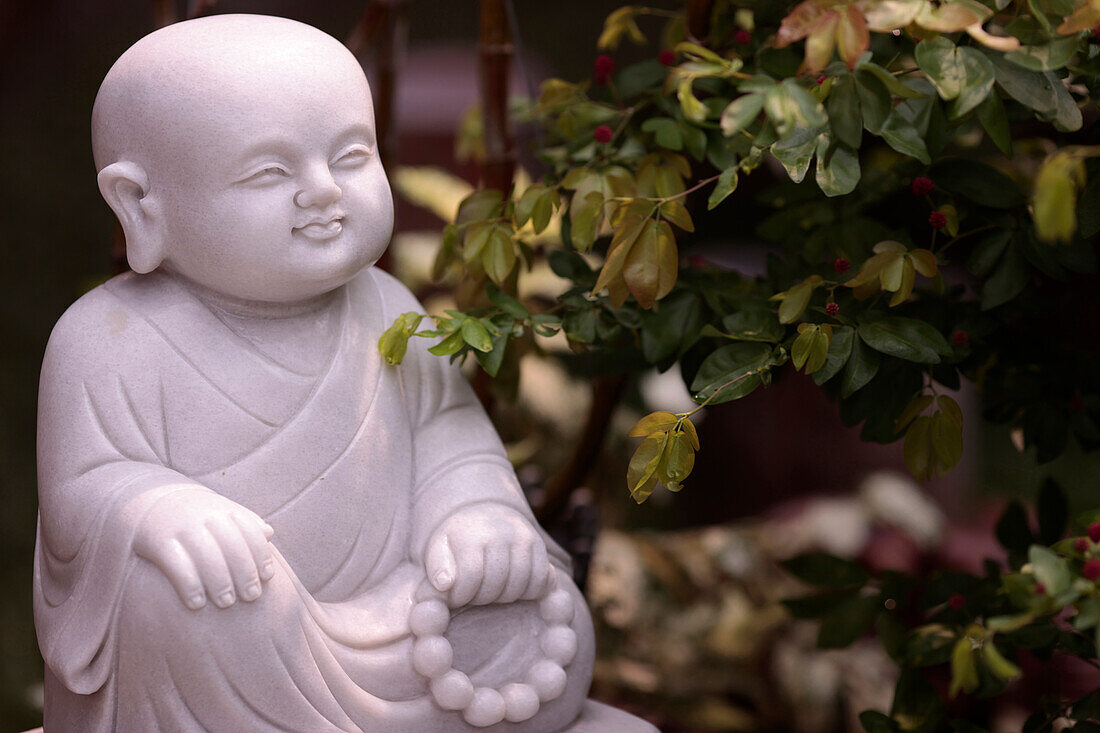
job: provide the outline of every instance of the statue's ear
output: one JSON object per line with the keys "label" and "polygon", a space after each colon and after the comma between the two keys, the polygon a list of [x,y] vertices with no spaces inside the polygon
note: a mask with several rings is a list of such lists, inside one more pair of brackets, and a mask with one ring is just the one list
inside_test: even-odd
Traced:
{"label": "statue's ear", "polygon": [[125,235],[127,258],[131,268],[138,273],[148,273],[160,265],[165,256],[164,222],[160,216],[156,202],[149,194],[148,176],[139,164],[127,161],[120,161],[104,167],[98,174],[98,183],[101,193],[120,221]]}

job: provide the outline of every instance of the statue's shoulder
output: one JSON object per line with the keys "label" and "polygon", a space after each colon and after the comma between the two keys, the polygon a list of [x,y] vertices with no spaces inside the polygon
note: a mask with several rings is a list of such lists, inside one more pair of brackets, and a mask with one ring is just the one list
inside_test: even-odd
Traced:
{"label": "statue's shoulder", "polygon": [[382,302],[384,315],[391,318],[409,311],[424,312],[423,307],[409,289],[399,279],[375,266],[371,266],[356,277],[367,288],[374,288]]}
{"label": "statue's shoulder", "polygon": [[148,283],[141,282],[142,276],[127,273],[115,277],[84,294],[68,308],[53,327],[44,358],[47,365],[61,363],[66,371],[98,371],[104,368],[119,369],[128,358],[132,360],[137,342],[148,340],[151,330],[145,322],[132,294],[146,291]]}

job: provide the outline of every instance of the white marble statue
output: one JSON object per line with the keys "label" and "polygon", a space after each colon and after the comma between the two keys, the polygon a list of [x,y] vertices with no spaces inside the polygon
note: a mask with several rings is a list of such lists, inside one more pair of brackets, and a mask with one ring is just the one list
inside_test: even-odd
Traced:
{"label": "white marble statue", "polygon": [[415,339],[402,365],[388,367],[378,354],[378,337],[397,315],[421,307],[393,277],[371,267],[389,241],[393,218],[391,194],[377,151],[369,86],[353,56],[331,37],[292,20],[225,14],[168,26],[139,41],[114,64],[100,90],[93,113],[93,141],[100,191],[123,225],[132,270],[81,297],[55,327],[43,362],[38,435],[40,515],[34,581],[36,627],[46,664],[45,731],[378,731],[386,733],[453,731],[654,731],[639,719],[586,699],[593,663],[593,631],[583,598],[569,578],[567,556],[537,527],[493,428],[458,371]]}

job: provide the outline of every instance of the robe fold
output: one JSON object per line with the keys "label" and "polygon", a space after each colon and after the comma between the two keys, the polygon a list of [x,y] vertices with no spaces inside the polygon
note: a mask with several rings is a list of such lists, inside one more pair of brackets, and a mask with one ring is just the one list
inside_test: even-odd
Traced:
{"label": "robe fold", "polygon": [[[427,353],[425,341],[414,338],[400,367],[386,366],[377,350],[378,335],[398,314],[422,308],[394,278],[370,267],[341,289],[335,297],[333,346],[316,374],[295,371],[275,361],[170,275],[121,275],[76,302],[54,329],[44,360],[39,413],[39,523],[34,575],[35,622],[46,666],[46,731],[107,730],[434,731],[479,730],[435,706],[424,679],[411,668],[408,618],[417,586],[424,580],[423,550],[435,527],[458,509],[486,501],[508,507],[534,521],[496,433],[458,369]],[[134,531],[153,503],[171,492],[199,487],[218,493],[256,512],[275,529],[276,573],[257,601],[189,611],[159,569],[133,554]],[[475,684],[495,686],[517,679],[540,655],[534,603],[521,614],[491,605],[456,614],[448,634],[455,646],[455,667],[468,672]],[[567,577],[568,557],[544,534],[559,580],[575,596],[581,652],[569,667],[567,692],[525,724],[501,723],[488,730],[554,731],[565,727],[581,711],[592,669],[592,630],[583,600]]]}

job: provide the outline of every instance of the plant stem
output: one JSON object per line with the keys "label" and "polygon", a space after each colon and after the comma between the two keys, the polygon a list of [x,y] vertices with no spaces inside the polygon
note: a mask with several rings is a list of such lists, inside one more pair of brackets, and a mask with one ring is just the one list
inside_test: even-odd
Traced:
{"label": "plant stem", "polygon": [[748,372],[733,379],[725,383],[719,387],[708,397],[704,401],[691,411],[686,413],[677,414],[677,417],[682,419],[690,417],[704,408],[720,393],[725,389],[751,376],[758,375],[763,372],[768,371],[769,367],[760,367],[758,369]]}
{"label": "plant stem", "polygon": [[949,248],[953,244],[963,238],[979,232],[990,230],[998,226],[994,224],[988,224],[958,235],[943,245],[943,247],[935,254],[941,254]]}

